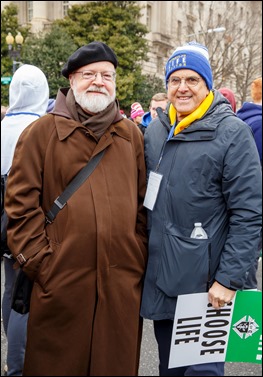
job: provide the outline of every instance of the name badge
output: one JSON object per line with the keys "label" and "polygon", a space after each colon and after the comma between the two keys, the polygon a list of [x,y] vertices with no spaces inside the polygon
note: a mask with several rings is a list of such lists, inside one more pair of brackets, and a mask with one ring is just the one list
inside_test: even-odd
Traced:
{"label": "name badge", "polygon": [[160,186],[161,181],[163,177],[163,175],[156,173],[151,171],[149,177],[146,193],[143,205],[148,209],[151,210],[153,210],[158,194]]}

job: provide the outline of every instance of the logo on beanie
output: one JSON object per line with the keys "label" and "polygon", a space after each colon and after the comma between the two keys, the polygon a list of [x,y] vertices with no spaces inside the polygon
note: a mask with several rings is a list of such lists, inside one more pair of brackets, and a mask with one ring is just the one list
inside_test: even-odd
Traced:
{"label": "logo on beanie", "polygon": [[169,61],[167,70],[170,71],[172,69],[181,67],[185,67],[187,64],[186,58],[186,54],[182,54],[174,57]]}

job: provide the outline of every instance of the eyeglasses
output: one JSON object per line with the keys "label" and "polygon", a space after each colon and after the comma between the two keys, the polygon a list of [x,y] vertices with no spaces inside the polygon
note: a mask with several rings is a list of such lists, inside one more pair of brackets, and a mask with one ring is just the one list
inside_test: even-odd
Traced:
{"label": "eyeglasses", "polygon": [[176,88],[177,88],[180,86],[182,81],[184,80],[184,82],[189,88],[197,86],[198,84],[202,79],[202,78],[192,76],[182,79],[178,77],[173,76],[168,79],[168,83],[171,87]]}
{"label": "eyeglasses", "polygon": [[89,80],[89,81],[93,80],[92,81],[96,80],[98,74],[100,74],[103,82],[114,82],[116,78],[116,73],[111,71],[100,72],[88,71],[76,71],[73,73],[78,73],[82,74],[82,79]]}

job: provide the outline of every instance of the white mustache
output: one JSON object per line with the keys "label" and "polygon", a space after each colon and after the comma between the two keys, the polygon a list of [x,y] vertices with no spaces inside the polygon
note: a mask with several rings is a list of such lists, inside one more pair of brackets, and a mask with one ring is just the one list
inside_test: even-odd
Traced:
{"label": "white mustache", "polygon": [[99,92],[104,94],[109,95],[108,91],[104,88],[99,88],[101,87],[92,86],[94,87],[90,87],[86,92],[88,93],[89,92]]}

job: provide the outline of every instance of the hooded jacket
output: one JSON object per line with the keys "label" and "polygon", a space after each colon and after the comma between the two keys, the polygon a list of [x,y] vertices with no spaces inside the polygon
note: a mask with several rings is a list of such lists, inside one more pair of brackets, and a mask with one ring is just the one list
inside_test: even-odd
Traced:
{"label": "hooded jacket", "polygon": [[10,169],[16,144],[19,137],[23,130],[31,123],[46,113],[49,96],[49,89],[47,80],[43,72],[37,67],[25,64],[16,70],[10,85],[9,92],[9,107],[5,116],[1,123],[1,174],[6,174]]}
{"label": "hooded jacket", "polygon": [[[262,190],[260,161],[250,128],[234,114],[226,99],[214,90],[214,100],[204,116],[167,141],[170,128],[170,122],[168,116],[157,118],[149,125],[144,135],[147,172],[156,171],[163,176],[155,205],[152,211],[148,209],[149,254],[142,301],[141,314],[144,318],[158,320],[174,318],[177,295],[184,294],[206,292],[215,280],[226,287],[235,290],[242,290],[251,266],[256,256],[261,229],[262,211],[261,202]],[[195,239],[190,237],[195,222],[201,222],[209,239]]]}
{"label": "hooded jacket", "polygon": [[143,115],[141,123],[138,126],[141,130],[144,135],[146,129],[152,120],[151,113],[149,112],[147,112]]}
{"label": "hooded jacket", "polygon": [[[26,260],[23,269],[34,281],[31,299],[24,370],[25,376],[69,376],[136,375],[138,371],[142,324],[139,314],[143,280],[147,258],[146,213],[143,206],[146,184],[146,177],[143,142],[143,135],[134,123],[118,115],[117,106],[115,119],[98,141],[81,122],[73,119],[67,108],[66,101],[67,88],[59,91],[53,112],[37,120],[25,130],[18,143],[7,188],[6,209],[11,220],[7,231],[14,258],[21,252]],[[104,156],[91,175],[72,196],[52,224],[45,225],[45,215],[54,201],[78,172],[89,160],[103,149],[106,149]]]}
{"label": "hooded jacket", "polygon": [[[45,75],[38,67],[26,64],[18,68],[15,72],[9,88],[9,107],[5,116],[1,122],[1,174],[9,174],[11,167],[14,153],[17,142],[21,134],[28,125],[46,113],[49,95],[49,86]],[[8,248],[4,241],[2,245],[6,252],[5,251],[4,257],[12,258]]]}
{"label": "hooded jacket", "polygon": [[237,111],[237,116],[245,122],[250,126],[253,132],[258,151],[260,158],[261,164],[262,162],[262,105],[257,104],[248,102],[245,102],[241,108]]}
{"label": "hooded jacket", "polygon": [[236,101],[235,96],[233,91],[228,88],[224,87],[218,90],[223,96],[227,98],[232,107],[233,110],[236,114]]}

